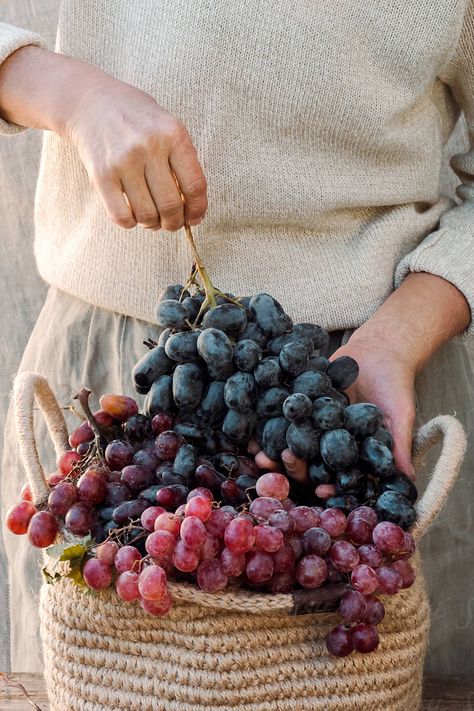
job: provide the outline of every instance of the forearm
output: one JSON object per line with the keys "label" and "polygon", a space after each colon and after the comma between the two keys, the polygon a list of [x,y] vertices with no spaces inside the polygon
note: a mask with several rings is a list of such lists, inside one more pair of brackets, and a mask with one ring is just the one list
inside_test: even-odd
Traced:
{"label": "forearm", "polygon": [[0,66],[0,115],[6,120],[26,127],[50,130],[64,135],[66,121],[69,114],[83,93],[102,81],[106,75],[102,71],[91,65],[37,46],[28,45],[12,53]]}
{"label": "forearm", "polygon": [[381,348],[386,347],[399,355],[400,359],[411,364],[418,373],[432,354],[446,342],[466,329],[470,323],[471,315],[469,305],[460,291],[449,282],[439,277],[426,273],[413,273],[408,275],[400,287],[393,292],[371,318],[352,335],[351,342],[378,342]]}

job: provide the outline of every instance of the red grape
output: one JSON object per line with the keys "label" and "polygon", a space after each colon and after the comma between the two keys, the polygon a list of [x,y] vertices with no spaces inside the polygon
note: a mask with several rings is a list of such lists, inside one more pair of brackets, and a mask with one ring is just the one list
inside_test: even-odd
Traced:
{"label": "red grape", "polygon": [[331,546],[331,537],[325,529],[318,527],[313,527],[304,532],[302,541],[305,552],[318,555],[323,555],[328,552]]}
{"label": "red grape", "polygon": [[181,522],[180,533],[181,539],[187,548],[194,550],[199,548],[206,538],[207,532],[203,522],[196,516],[188,516]]}
{"label": "red grape", "polygon": [[287,538],[287,543],[292,549],[296,559],[298,559],[302,556],[304,551],[302,539],[301,539],[296,535]]}
{"label": "red grape", "polygon": [[234,517],[231,512],[225,511],[221,508],[211,510],[211,514],[205,524],[207,531],[214,536],[220,539],[223,539],[226,527]]}
{"label": "red grape", "polygon": [[360,563],[368,565],[374,569],[378,567],[382,564],[383,560],[383,555],[375,545],[371,544],[365,544],[358,547],[357,550],[360,559]]}
{"label": "red grape", "polygon": [[377,630],[374,626],[361,622],[354,627],[351,632],[353,645],[355,650],[361,653],[369,653],[373,651],[378,647],[379,641]]}
{"label": "red grape", "polygon": [[188,490],[184,485],[176,484],[172,484],[167,486],[166,486],[159,490],[156,495],[156,500],[159,505],[167,509],[174,511],[182,504],[186,502]]}
{"label": "red grape", "polygon": [[254,527],[255,541],[255,546],[259,549],[266,552],[272,553],[278,550],[283,545],[283,535],[281,531],[266,524],[261,524]]}
{"label": "red grape", "polygon": [[154,473],[147,470],[140,466],[135,464],[125,466],[122,470],[121,480],[133,491],[138,492],[152,485],[155,480]]}
{"label": "red grape", "polygon": [[373,541],[377,548],[384,553],[393,554],[402,550],[404,542],[404,531],[396,524],[388,521],[384,521],[377,524],[373,531],[372,535]]}
{"label": "red grape", "polygon": [[295,525],[295,530],[300,533],[302,533],[307,530],[319,526],[319,516],[314,510],[307,506],[297,506],[290,511],[289,513],[293,520]]}
{"label": "red grape", "polygon": [[163,513],[166,513],[164,508],[159,506],[151,506],[144,510],[140,517],[143,528],[147,531],[152,532],[155,530],[154,528],[157,517]]}
{"label": "red grape", "polygon": [[256,491],[259,496],[274,498],[280,501],[282,501],[288,497],[290,489],[290,486],[287,477],[279,473],[270,472],[264,474],[258,478],[256,485]]}
{"label": "red grape", "polygon": [[68,475],[60,472],[54,472],[46,476],[46,480],[49,486],[49,487],[53,487],[64,480]]}
{"label": "red grape", "polygon": [[187,500],[188,501],[192,498],[199,496],[201,497],[208,498],[212,503],[214,500],[214,496],[208,488],[204,487],[196,487],[190,491],[188,495]]}
{"label": "red grape", "polygon": [[104,394],[100,399],[100,408],[116,420],[124,423],[129,417],[138,413],[138,406],[135,400],[129,397],[123,395],[109,394]]}
{"label": "red grape", "polygon": [[167,591],[167,580],[165,571],[159,566],[153,564],[143,568],[143,569],[139,575],[138,582],[138,589],[142,597],[149,600],[159,600],[164,597],[164,596]]}
{"label": "red grape", "polygon": [[114,470],[121,470],[133,461],[134,449],[132,445],[127,442],[118,439],[116,440],[112,440],[106,447],[104,455],[109,466]]}
{"label": "red grape", "polygon": [[411,558],[415,551],[416,546],[415,541],[411,533],[407,531],[404,531],[404,539],[401,551],[395,555],[397,559],[405,560]]}
{"label": "red grape", "polygon": [[115,584],[117,593],[122,600],[129,602],[140,599],[140,595],[138,587],[138,582],[139,576],[137,572],[127,571],[120,574],[117,579]]}
{"label": "red grape", "polygon": [[339,657],[344,657],[350,654],[354,648],[352,640],[351,629],[343,625],[339,625],[330,631],[326,638],[326,645],[329,653],[334,656]]}
{"label": "red grape", "polygon": [[155,450],[161,460],[168,461],[172,461],[176,456],[178,449],[185,443],[183,438],[179,433],[169,430],[159,434],[155,442]]}
{"label": "red grape", "polygon": [[254,544],[255,540],[254,528],[251,522],[242,518],[236,518],[229,522],[229,523],[225,530],[224,539],[226,547],[236,553],[245,553],[249,551]]}
{"label": "red grape", "polygon": [[336,508],[330,508],[321,512],[319,526],[328,532],[332,538],[336,538],[346,531],[347,520],[343,512]]}
{"label": "red grape", "polygon": [[289,572],[275,573],[267,583],[266,588],[270,594],[286,594],[292,591],[295,586],[296,582],[294,571],[293,570]]}
{"label": "red grape", "polygon": [[64,481],[56,485],[49,494],[48,501],[48,508],[53,514],[59,517],[64,517],[67,513],[70,507],[76,502],[78,494],[76,486],[70,482]]}
{"label": "red grape", "polygon": [[341,599],[338,611],[343,618],[345,622],[350,623],[356,622],[364,619],[365,617],[367,605],[364,595],[354,590],[348,590],[341,598]]}
{"label": "red grape", "polygon": [[29,483],[24,483],[20,491],[20,499],[23,500],[28,501],[32,501],[32,494],[31,489]]}
{"label": "red grape", "polygon": [[336,569],[346,573],[352,571],[359,562],[359,556],[354,546],[349,542],[341,540],[334,543],[330,549],[329,554],[330,559]]}
{"label": "red grape", "polygon": [[172,599],[168,591],[160,600],[150,600],[143,598],[140,599],[140,604],[143,610],[149,614],[155,616],[163,616],[167,614],[172,607]]}
{"label": "red grape", "polygon": [[221,553],[220,558],[223,570],[226,575],[230,577],[235,577],[241,575],[245,569],[246,561],[244,553],[235,553],[227,548],[224,548]]}
{"label": "red grape", "polygon": [[69,436],[69,443],[71,447],[75,449],[81,444],[91,442],[94,438],[94,434],[88,422],[84,420]]}
{"label": "red grape", "polygon": [[366,595],[373,593],[378,588],[378,580],[375,571],[370,566],[363,564],[359,564],[352,570],[351,577],[351,584],[354,589]]}
{"label": "red grape", "polygon": [[84,579],[89,588],[96,590],[102,590],[108,588],[112,581],[112,571],[110,566],[102,560],[95,558],[87,560],[83,567],[83,571],[82,571]]}
{"label": "red grape", "polygon": [[114,541],[107,540],[103,542],[97,547],[96,554],[97,559],[102,561],[110,566],[114,564],[116,554],[119,549],[119,545]]}
{"label": "red grape", "polygon": [[374,509],[367,506],[362,506],[354,509],[348,514],[348,521],[359,519],[366,521],[373,529],[378,523],[378,518],[377,514]]}
{"label": "red grape", "polygon": [[102,409],[100,409],[92,413],[95,420],[99,427],[106,427],[104,428],[111,427],[115,421],[114,417]]}
{"label": "red grape", "polygon": [[198,518],[203,522],[206,522],[209,518],[211,514],[212,510],[212,505],[210,500],[206,497],[201,496],[197,496],[192,498],[186,503],[185,512],[185,517],[194,516]]}
{"label": "red grape", "polygon": [[166,557],[170,556],[176,545],[176,539],[174,535],[168,531],[164,530],[157,530],[149,535],[146,539],[145,544],[146,551],[153,557],[156,558]]}
{"label": "red grape", "polygon": [[227,584],[227,576],[223,569],[222,563],[216,559],[210,559],[208,560],[204,560],[198,565],[196,577],[198,585],[203,591],[214,593],[224,589]]}
{"label": "red grape", "polygon": [[199,548],[199,556],[201,561],[209,559],[214,558],[218,555],[220,548],[220,544],[218,539],[210,534],[206,532],[206,537],[204,541]]}
{"label": "red grape", "polygon": [[34,547],[44,548],[52,545],[58,532],[59,526],[57,519],[50,512],[44,511],[41,511],[34,513],[30,520],[27,532],[29,541]]}
{"label": "red grape", "polygon": [[73,450],[67,450],[60,455],[57,461],[57,466],[60,473],[66,475],[70,474],[73,469],[81,460],[81,456]]}
{"label": "red grape", "polygon": [[288,511],[280,510],[282,511],[276,511],[269,516],[268,523],[269,525],[281,531],[285,535],[290,535],[294,530],[295,526],[293,518],[290,515]]}
{"label": "red grape", "polygon": [[366,610],[364,615],[362,621],[374,626],[379,624],[384,617],[385,613],[385,609],[383,604],[380,599],[376,597],[371,595],[371,596],[366,597]]}
{"label": "red grape", "polygon": [[101,503],[105,498],[107,491],[107,482],[100,474],[92,470],[93,471],[86,471],[79,479],[77,483],[77,489],[80,500],[93,505]]}
{"label": "red grape", "polygon": [[265,582],[271,578],[273,574],[273,560],[271,554],[260,551],[252,551],[247,554],[245,572],[247,577],[250,582],[258,585]]}
{"label": "red grape", "polygon": [[397,571],[401,575],[402,579],[402,589],[408,588],[412,586],[416,578],[416,574],[413,568],[408,561],[404,560],[399,560],[392,563],[391,568]]}
{"label": "red grape", "polygon": [[[107,485],[107,490],[104,502],[106,506],[111,506],[115,507],[127,500],[132,500],[132,494],[128,486],[124,483],[120,481],[110,481]],[[119,472],[119,477],[121,476],[121,472]],[[113,476],[116,473],[112,473]]]}
{"label": "red grape", "polygon": [[166,512],[159,515],[155,521],[155,531],[163,530],[164,531],[169,531],[173,536],[177,537],[179,534],[181,523],[181,519],[173,513]]}
{"label": "red grape", "polygon": [[272,513],[278,510],[282,510],[282,506],[281,502],[274,498],[268,497],[259,497],[252,501],[249,507],[250,512],[257,520],[266,522]]}
{"label": "red grape", "polygon": [[292,547],[287,543],[283,543],[283,545],[275,552],[273,554],[274,573],[278,574],[283,573],[289,573],[291,570],[294,576],[293,570],[295,565],[295,557]]}
{"label": "red grape", "polygon": [[403,579],[400,573],[390,566],[381,566],[375,570],[378,581],[378,588],[380,592],[389,595],[393,595],[399,592],[403,584]]}
{"label": "red grape", "polygon": [[346,537],[358,545],[364,544],[368,544],[372,542],[372,528],[370,524],[362,518],[355,518],[348,521],[345,533]]}
{"label": "red grape", "polygon": [[173,417],[165,412],[158,413],[152,418],[151,423],[152,430],[155,435],[158,435],[168,430],[171,430],[173,425]]}
{"label": "red grape", "polygon": [[141,561],[142,557],[139,551],[133,546],[126,545],[119,549],[115,555],[114,564],[118,572],[121,573],[128,571],[138,571],[139,569],[138,562]]}
{"label": "red grape", "polygon": [[76,535],[83,536],[90,532],[94,527],[96,523],[96,513],[94,508],[85,502],[77,502],[71,506],[65,517],[65,524],[67,529],[72,533]]}
{"label": "red grape", "polygon": [[199,563],[199,557],[197,551],[187,548],[182,541],[178,541],[172,555],[172,562],[177,569],[183,572],[191,572],[195,570]]}
{"label": "red grape", "polygon": [[315,489],[315,493],[317,497],[323,500],[326,500],[336,495],[336,486],[333,484],[319,484]]}
{"label": "red grape", "polygon": [[6,518],[6,526],[9,531],[17,535],[23,535],[27,533],[29,524],[32,518],[37,511],[36,508],[32,502],[24,500],[12,506],[7,513]]}
{"label": "red grape", "polygon": [[300,559],[296,567],[296,578],[298,582],[302,587],[312,589],[320,587],[327,578],[328,570],[326,562],[320,557],[316,555],[307,555]]}

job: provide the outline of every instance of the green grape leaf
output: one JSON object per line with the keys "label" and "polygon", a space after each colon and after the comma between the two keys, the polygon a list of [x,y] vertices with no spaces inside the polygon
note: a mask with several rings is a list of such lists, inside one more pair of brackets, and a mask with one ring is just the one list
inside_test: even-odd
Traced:
{"label": "green grape leaf", "polygon": [[87,587],[82,572],[82,559],[75,558],[75,559],[69,561],[69,571],[65,577],[72,579],[75,583],[81,587]]}
{"label": "green grape leaf", "polygon": [[42,572],[44,579],[47,584],[53,584],[58,581],[61,577],[59,573],[56,572],[53,576],[48,570],[47,567],[43,567],[45,568],[42,568]]}

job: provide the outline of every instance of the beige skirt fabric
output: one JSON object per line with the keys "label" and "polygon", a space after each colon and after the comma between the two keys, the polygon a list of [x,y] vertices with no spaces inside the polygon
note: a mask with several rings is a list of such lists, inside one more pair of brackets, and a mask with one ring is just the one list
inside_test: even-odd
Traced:
{"label": "beige skirt fabric", "polygon": [[[47,377],[60,403],[67,408],[73,395],[84,385],[91,389],[93,406],[98,405],[98,396],[105,392],[119,392],[135,397],[141,405],[143,398],[134,392],[130,376],[133,365],[145,351],[143,340],[159,336],[159,327],[142,321],[100,309],[51,287],[22,359],[19,371],[30,370],[42,373]],[[445,510],[424,540],[422,552],[432,607],[432,625],[427,671],[438,674],[469,674],[474,666],[474,567],[474,533],[473,529],[474,491],[473,474],[474,452],[471,440],[463,469]],[[42,671],[42,661],[39,638],[38,610],[40,578],[38,553],[28,545],[25,539],[5,532],[5,546],[9,564],[9,609],[0,632],[0,647],[10,647],[11,668],[16,671]],[[417,381],[418,418],[420,425],[438,414],[454,414],[462,421],[468,432],[474,432],[474,355],[471,344],[457,341],[447,345],[432,358]],[[7,508],[16,501],[25,476],[19,457],[12,414],[10,410],[6,422],[1,488],[2,520]],[[39,416],[36,423],[42,461],[47,471],[55,471],[55,462],[43,423]],[[325,355],[330,354],[349,337],[350,332],[332,333]],[[66,410],[66,418],[71,429],[79,422],[74,415]],[[423,476],[419,476],[419,488],[424,489]]]}

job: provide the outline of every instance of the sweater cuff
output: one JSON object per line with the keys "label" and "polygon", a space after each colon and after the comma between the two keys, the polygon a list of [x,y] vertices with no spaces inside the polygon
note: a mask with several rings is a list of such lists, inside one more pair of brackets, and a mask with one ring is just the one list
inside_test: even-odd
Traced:
{"label": "sweater cuff", "polygon": [[431,234],[416,248],[402,259],[396,269],[394,279],[394,287],[398,287],[410,272],[426,272],[443,278],[455,286],[465,297],[471,310],[471,321],[467,329],[455,338],[461,341],[474,336],[474,234],[463,234],[448,228],[442,228]]}
{"label": "sweater cuff", "polygon": [[[23,46],[34,45],[48,49],[47,43],[41,36],[34,32],[26,30],[10,25],[4,23],[0,23],[0,65],[15,51]],[[8,121],[0,117],[0,134],[9,135],[19,133],[26,130],[26,127]]]}

